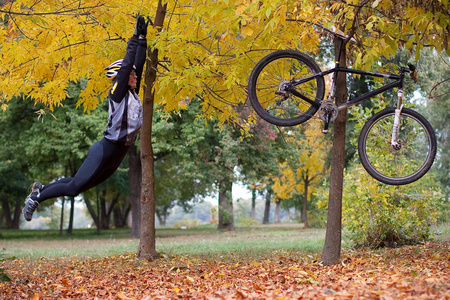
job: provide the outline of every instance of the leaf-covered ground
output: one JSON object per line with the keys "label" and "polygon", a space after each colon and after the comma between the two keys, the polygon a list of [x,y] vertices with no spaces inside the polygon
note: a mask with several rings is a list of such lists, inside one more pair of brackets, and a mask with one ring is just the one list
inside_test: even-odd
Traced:
{"label": "leaf-covered ground", "polygon": [[62,299],[66,298],[87,299],[450,299],[450,242],[430,242],[421,245],[375,251],[359,250],[343,250],[341,263],[333,266],[322,266],[317,261],[317,257],[302,253],[279,251],[273,252],[269,258],[254,259],[230,254],[222,256],[205,258],[188,256],[182,257],[164,257],[152,262],[139,261],[134,255],[117,256],[98,259],[90,259],[73,257],[65,258],[41,258],[37,260],[18,259],[3,261],[0,266],[11,279],[11,282],[0,282],[0,299]]}

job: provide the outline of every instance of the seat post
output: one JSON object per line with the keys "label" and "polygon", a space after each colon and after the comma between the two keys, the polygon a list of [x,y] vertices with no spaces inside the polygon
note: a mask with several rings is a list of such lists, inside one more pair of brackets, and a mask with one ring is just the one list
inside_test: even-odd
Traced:
{"label": "seat post", "polygon": [[335,34],[336,38],[338,38],[340,43],[339,44],[339,50],[337,54],[336,61],[336,66],[339,66],[340,59],[342,50],[343,49],[344,41],[343,37],[339,36],[340,35],[336,35]]}

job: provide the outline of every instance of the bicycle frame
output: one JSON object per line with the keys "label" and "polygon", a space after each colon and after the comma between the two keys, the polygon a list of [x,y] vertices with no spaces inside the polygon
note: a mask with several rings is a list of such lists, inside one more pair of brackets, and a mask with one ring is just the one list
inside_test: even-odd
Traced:
{"label": "bicycle frame", "polygon": [[[351,106],[355,105],[384,92],[391,89],[396,88],[402,89],[403,87],[404,75],[402,71],[399,75],[394,74],[374,72],[369,72],[367,71],[337,66],[333,68],[308,77],[297,80],[292,83],[293,86],[310,81],[318,77],[328,75],[333,73],[333,77],[331,93],[334,93],[334,79],[338,72],[350,73],[354,74],[365,75],[375,77],[390,79],[394,79],[395,81],[388,84],[382,86],[372,91],[366,93],[355,98],[347,100],[344,104],[338,106],[338,110],[343,110]],[[290,91],[296,96],[300,97],[311,104],[317,107],[320,107],[321,103],[318,103],[312,100],[305,97],[294,90]]]}
{"label": "bicycle frame", "polygon": [[[405,80],[417,80],[417,71],[415,65],[401,66],[392,72],[388,71],[374,72],[347,67],[345,63],[339,64],[340,56],[336,55],[334,65],[322,70],[313,57],[294,48],[272,52],[259,60],[251,72],[248,82],[248,99],[257,114],[268,123],[278,126],[295,126],[304,124],[310,120],[323,120],[322,132],[327,134],[330,124],[341,114],[337,120],[341,123],[347,119],[346,109],[366,100],[371,101],[380,97],[381,93],[392,90],[398,93],[397,103],[390,107],[385,107],[372,115],[372,110],[365,112],[362,122],[365,122],[358,137],[358,152],[362,165],[372,177],[386,184],[395,185],[409,184],[421,178],[431,167],[436,156],[437,148],[436,136],[429,122],[420,114],[414,110],[403,106],[403,91]],[[376,85],[370,87],[369,91],[357,91],[359,95],[348,93],[344,83],[348,73],[355,77],[365,75],[360,79],[375,79]],[[344,49],[346,39],[339,34],[336,41],[336,51],[339,46],[339,38],[342,42],[340,49]],[[329,80],[323,80],[326,75]],[[330,81],[326,87],[326,81]]]}
{"label": "bicycle frame", "polygon": [[[403,108],[403,85],[406,69],[401,67],[399,74],[372,72],[344,67],[339,67],[340,55],[341,51],[344,46],[344,38],[338,35],[335,36],[340,39],[339,53],[335,63],[335,67],[333,68],[305,78],[297,80],[292,82],[292,86],[294,86],[314,79],[320,76],[325,76],[333,73],[331,92],[328,96],[329,101],[334,99],[335,81],[338,72],[348,73],[395,80],[376,89],[351,99],[349,99],[344,103],[338,106],[337,107],[338,111],[341,111],[391,89],[398,88],[398,96],[397,107],[395,111],[394,123],[392,129],[391,142],[392,148],[399,149],[401,146],[397,140],[402,108]],[[297,92],[295,89],[289,91],[296,96],[319,108],[322,103],[318,103]],[[328,120],[325,123],[324,134],[328,131]]]}

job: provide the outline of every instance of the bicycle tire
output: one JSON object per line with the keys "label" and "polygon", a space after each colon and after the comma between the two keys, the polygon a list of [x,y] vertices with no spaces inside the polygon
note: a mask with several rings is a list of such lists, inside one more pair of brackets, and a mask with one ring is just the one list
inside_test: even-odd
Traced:
{"label": "bicycle tire", "polygon": [[[248,94],[250,102],[253,108],[260,117],[270,123],[280,126],[294,126],[302,123],[308,120],[317,112],[319,106],[315,106],[289,92],[286,97],[276,94],[281,83],[291,82],[296,79],[304,78],[321,73],[320,68],[312,58],[305,54],[295,50],[279,50],[269,54],[260,60],[255,66],[250,74],[248,86]],[[318,76],[309,81],[295,86],[295,92],[306,96],[314,102],[319,103],[323,100],[325,91],[325,85],[323,76]]]}
{"label": "bicycle tire", "polygon": [[435,134],[429,122],[421,115],[415,111],[407,108],[402,108],[399,130],[398,141],[401,145],[401,149],[395,150],[391,145],[391,141],[392,127],[394,123],[395,108],[386,108],[373,116],[363,127],[358,139],[358,153],[362,164],[366,171],[374,178],[381,182],[391,185],[402,185],[411,183],[418,180],[428,172],[434,161],[436,154],[437,147]]}

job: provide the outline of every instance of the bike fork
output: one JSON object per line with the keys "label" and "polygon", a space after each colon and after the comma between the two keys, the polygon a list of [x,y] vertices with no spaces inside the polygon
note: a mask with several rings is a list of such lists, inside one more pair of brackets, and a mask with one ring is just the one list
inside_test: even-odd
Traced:
{"label": "bike fork", "polygon": [[395,110],[394,122],[392,130],[391,139],[391,143],[392,147],[396,150],[398,150],[401,148],[401,144],[397,141],[399,132],[400,121],[401,117],[401,112],[403,108],[402,99],[403,101],[403,93],[402,89],[398,89],[398,100],[397,107]]}

